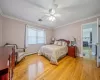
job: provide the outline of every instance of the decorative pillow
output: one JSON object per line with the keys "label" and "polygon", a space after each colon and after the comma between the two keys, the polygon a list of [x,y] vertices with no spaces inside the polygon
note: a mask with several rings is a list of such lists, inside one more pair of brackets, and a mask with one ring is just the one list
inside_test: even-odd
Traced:
{"label": "decorative pillow", "polygon": [[67,43],[63,41],[62,42],[62,46],[67,46]]}
{"label": "decorative pillow", "polygon": [[61,46],[62,44],[62,42],[60,41],[58,41],[58,46]]}
{"label": "decorative pillow", "polygon": [[54,44],[57,45],[58,45],[58,41],[55,41]]}

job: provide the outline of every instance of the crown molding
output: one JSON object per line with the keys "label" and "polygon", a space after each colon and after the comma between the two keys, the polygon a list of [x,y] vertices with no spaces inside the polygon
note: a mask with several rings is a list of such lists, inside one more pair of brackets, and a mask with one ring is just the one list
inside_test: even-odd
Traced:
{"label": "crown molding", "polygon": [[24,20],[14,17],[3,14],[2,10],[1,9],[0,7],[0,15],[2,15],[4,17],[15,20],[23,22],[27,24],[32,24],[36,26],[48,29],[57,29],[58,28],[67,26],[73,24],[83,21],[94,18],[100,16],[100,14],[86,18],[75,21],[70,23],[66,24],[56,27],[52,28],[54,27],[49,27],[45,25],[43,25],[33,22],[25,20]]}
{"label": "crown molding", "polygon": [[26,23],[24,24],[29,24],[30,25],[31,24],[39,27],[48,29],[52,29],[52,27],[49,27],[44,25],[38,24],[34,22],[21,19],[11,16],[6,15],[2,13],[1,15],[6,18],[7,18],[15,20],[22,22]]}
{"label": "crown molding", "polygon": [[73,24],[83,21],[94,18],[100,16],[100,14],[99,14],[97,15],[96,15],[86,18],[75,21],[64,25],[59,26],[54,28],[55,29],[62,27],[63,27]]}

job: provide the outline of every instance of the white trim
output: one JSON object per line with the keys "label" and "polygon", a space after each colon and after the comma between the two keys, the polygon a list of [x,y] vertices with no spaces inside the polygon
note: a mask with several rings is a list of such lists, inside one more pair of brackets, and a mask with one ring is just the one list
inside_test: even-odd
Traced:
{"label": "white trim", "polygon": [[2,16],[7,18],[12,19],[23,22],[27,24],[34,24],[34,25],[42,28],[51,29],[51,27],[46,27],[48,26],[43,25],[33,22],[25,20],[24,20],[14,17],[2,14]]}
{"label": "white trim", "polygon": [[83,54],[79,54],[79,57],[83,57]]}
{"label": "white trim", "polygon": [[[46,30],[44,28],[38,27],[37,27],[34,25],[26,24],[26,27],[34,28],[39,30]],[[34,27],[34,26],[35,26],[35,27]]]}
{"label": "white trim", "polygon": [[[89,24],[93,23],[97,23],[97,21],[92,22],[86,23],[81,25],[81,52],[80,56],[83,57],[83,38],[82,40],[83,36],[83,26]],[[97,30],[98,32],[98,27]],[[98,33],[96,34],[98,35]],[[98,36],[97,37],[98,40]]]}
{"label": "white trim", "polygon": [[100,14],[86,18],[74,21],[70,23],[66,24],[56,27],[49,27],[45,25],[40,24],[33,22],[25,20],[24,20],[10,16],[3,14],[2,10],[1,9],[0,7],[0,14],[4,17],[12,19],[23,22],[29,24],[33,24],[37,26],[43,27],[49,29],[54,29],[62,27],[73,24],[78,22],[85,21],[85,20],[94,18],[100,16]]}
{"label": "white trim", "polygon": [[59,26],[54,28],[55,29],[66,26],[76,23],[83,21],[94,18],[100,16],[100,14],[86,18],[75,21],[72,22],[64,25]]}
{"label": "white trim", "polygon": [[[45,44],[46,38],[46,30],[44,29],[37,28],[33,26],[27,25],[26,26],[26,43],[27,47],[29,45],[42,44],[40,45]],[[36,43],[33,43],[29,44],[28,41],[27,41],[29,36],[27,35],[28,33],[27,29],[30,28],[36,31],[36,36],[32,36],[35,37],[36,37]],[[38,43],[38,38],[39,38],[38,34],[39,30],[43,31],[44,33],[44,37],[41,38],[44,38],[44,43]],[[30,37],[32,37],[31,35]]]}
{"label": "white trim", "polygon": [[46,30],[44,30],[45,40],[44,44],[48,43],[47,42],[47,40],[46,37],[47,39],[46,34],[47,36]]}
{"label": "white trim", "polygon": [[99,22],[99,18],[97,18],[97,42],[98,44],[99,40],[98,36],[99,38],[98,33],[99,35],[99,28],[98,30],[99,26],[98,28]]}
{"label": "white trim", "polygon": [[[34,27],[35,26],[31,25],[26,24],[27,29],[28,27],[33,28],[37,30],[43,30],[44,31],[44,35],[45,39],[44,43],[37,43],[40,44],[46,44],[46,29]],[[30,43],[29,45],[31,45]]]}
{"label": "white trim", "polygon": [[90,22],[82,24],[82,26],[90,24],[97,23],[97,21],[92,21],[94,22]]}
{"label": "white trim", "polygon": [[81,25],[81,54],[83,58],[83,37],[82,39],[83,35],[83,30],[82,26],[84,25]]}

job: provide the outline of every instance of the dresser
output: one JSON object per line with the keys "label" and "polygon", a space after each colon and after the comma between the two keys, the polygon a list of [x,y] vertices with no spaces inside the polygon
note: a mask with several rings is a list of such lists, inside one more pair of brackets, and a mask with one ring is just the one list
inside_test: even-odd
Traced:
{"label": "dresser", "polygon": [[75,59],[76,55],[76,46],[68,46],[68,56],[74,57]]}
{"label": "dresser", "polygon": [[12,80],[13,74],[13,69],[15,65],[15,60],[14,53],[14,49],[11,47],[0,47],[0,80]]}

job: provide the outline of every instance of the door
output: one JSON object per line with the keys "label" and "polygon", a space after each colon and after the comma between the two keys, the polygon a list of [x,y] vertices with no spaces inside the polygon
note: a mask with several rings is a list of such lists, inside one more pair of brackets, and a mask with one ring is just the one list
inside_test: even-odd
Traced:
{"label": "door", "polygon": [[97,22],[97,34],[98,38],[97,45],[97,62],[96,60],[97,64],[97,68],[98,67],[100,66],[100,19],[98,17]]}
{"label": "door", "polygon": [[92,60],[96,60],[96,51],[95,46],[97,42],[97,38],[98,40],[97,35],[97,23],[95,22],[91,22],[93,23],[89,23],[82,25],[82,29],[83,33],[82,32],[83,36],[82,34],[83,38],[82,36],[83,41],[82,39],[83,43],[83,47],[82,45],[83,49],[83,58],[92,59]]}

